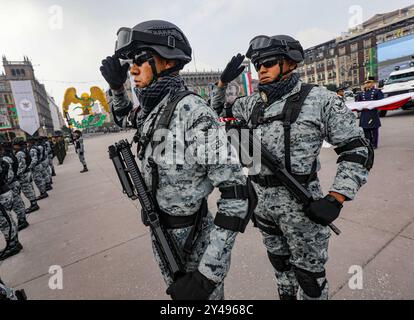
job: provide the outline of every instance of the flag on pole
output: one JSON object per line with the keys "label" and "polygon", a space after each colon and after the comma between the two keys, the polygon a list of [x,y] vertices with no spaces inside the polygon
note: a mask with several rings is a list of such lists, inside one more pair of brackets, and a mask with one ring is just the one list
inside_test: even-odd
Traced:
{"label": "flag on pole", "polygon": [[247,96],[250,96],[253,92],[252,86],[252,82],[251,73],[249,72],[244,72],[242,78],[243,76],[243,81],[244,91]]}

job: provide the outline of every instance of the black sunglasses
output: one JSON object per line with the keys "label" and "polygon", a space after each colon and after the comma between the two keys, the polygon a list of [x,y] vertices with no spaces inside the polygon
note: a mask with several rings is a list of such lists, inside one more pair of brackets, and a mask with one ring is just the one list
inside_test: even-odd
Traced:
{"label": "black sunglasses", "polygon": [[140,67],[142,66],[142,64],[148,61],[153,58],[153,55],[147,52],[143,52],[139,54],[134,56],[134,58],[132,60],[133,64],[135,64]]}
{"label": "black sunglasses", "polygon": [[254,66],[257,72],[260,70],[261,66],[263,66],[266,68],[270,68],[280,63],[281,59],[279,58],[269,58],[271,59],[267,59],[256,61],[254,64]]}

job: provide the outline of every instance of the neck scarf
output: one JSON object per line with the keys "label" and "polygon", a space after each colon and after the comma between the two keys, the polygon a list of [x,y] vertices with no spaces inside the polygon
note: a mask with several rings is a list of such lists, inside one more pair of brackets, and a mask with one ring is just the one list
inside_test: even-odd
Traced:
{"label": "neck scarf", "polygon": [[156,106],[164,99],[167,94],[173,95],[184,87],[185,87],[184,80],[180,75],[176,74],[177,75],[169,75],[159,79],[153,83],[149,86],[141,89],[139,88],[134,88],[135,94],[137,95],[141,108],[137,118],[137,125],[139,129],[147,117]]}
{"label": "neck scarf", "polygon": [[300,78],[299,73],[292,73],[289,77],[283,80],[266,84],[259,84],[258,88],[263,100],[268,100],[264,102],[268,105],[270,105],[279,99],[283,96],[289,93],[297,84]]}

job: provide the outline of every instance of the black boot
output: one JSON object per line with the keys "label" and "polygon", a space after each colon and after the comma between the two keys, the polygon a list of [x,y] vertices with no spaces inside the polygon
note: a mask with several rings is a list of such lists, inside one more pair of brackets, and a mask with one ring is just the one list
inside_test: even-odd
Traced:
{"label": "black boot", "polygon": [[23,248],[23,247],[19,241],[17,239],[17,242],[16,242],[11,245],[7,249],[0,257],[0,261],[4,260],[10,257],[19,253]]}
{"label": "black boot", "polygon": [[32,212],[36,211],[40,209],[38,205],[36,200],[32,201],[31,202],[31,206],[27,209],[26,210],[26,214],[28,214]]}
{"label": "black boot", "polygon": [[26,219],[22,220],[19,220],[18,223],[18,231],[20,231],[26,229],[29,225],[29,224]]}
{"label": "black boot", "polygon": [[83,170],[79,172],[82,173],[88,172],[88,169],[86,165],[85,165]]}
{"label": "black boot", "polygon": [[45,192],[41,194],[40,195],[36,200],[38,201],[42,199],[46,198],[50,195],[47,194],[47,192]]}

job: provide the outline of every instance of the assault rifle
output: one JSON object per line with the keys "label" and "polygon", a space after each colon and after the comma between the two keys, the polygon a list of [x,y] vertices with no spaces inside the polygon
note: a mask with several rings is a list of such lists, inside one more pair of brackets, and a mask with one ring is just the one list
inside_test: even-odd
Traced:
{"label": "assault rifle", "polygon": [[[249,136],[249,145],[241,143],[241,150],[245,155],[249,155],[249,148],[254,152],[251,154],[258,154],[255,152],[260,152],[261,156],[261,161],[283,185],[285,187],[302,203],[307,206],[314,200],[312,196],[309,191],[305,188],[286,170],[283,163],[267,150],[259,140],[255,137],[254,132],[250,129]],[[342,232],[335,225],[331,223],[329,227],[337,236]]]}
{"label": "assault rifle", "polygon": [[108,150],[110,158],[113,162],[124,192],[130,198],[134,200],[139,199],[142,209],[142,220],[145,226],[149,226],[155,239],[155,244],[156,250],[160,256],[170,275],[174,282],[179,277],[184,274],[184,264],[177,248],[167,231],[160,222],[160,211],[158,205],[151,192],[148,188],[139,169],[134,155],[131,150],[131,144],[126,140],[122,140],[114,145],[109,146]]}

